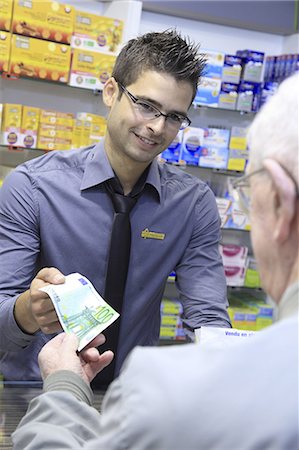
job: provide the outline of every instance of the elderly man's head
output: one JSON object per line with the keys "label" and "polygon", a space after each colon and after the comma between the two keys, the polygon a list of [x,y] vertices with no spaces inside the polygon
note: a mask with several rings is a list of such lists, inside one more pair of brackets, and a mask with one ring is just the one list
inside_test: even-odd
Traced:
{"label": "elderly man's head", "polygon": [[274,300],[279,301],[283,293],[290,284],[298,279],[298,238],[299,234],[298,221],[299,209],[298,188],[298,120],[299,74],[296,74],[283,82],[276,93],[264,106],[258,114],[249,130],[248,139],[250,151],[250,162],[248,170],[251,201],[250,214],[252,229],[251,237],[261,276],[263,286],[266,291]]}

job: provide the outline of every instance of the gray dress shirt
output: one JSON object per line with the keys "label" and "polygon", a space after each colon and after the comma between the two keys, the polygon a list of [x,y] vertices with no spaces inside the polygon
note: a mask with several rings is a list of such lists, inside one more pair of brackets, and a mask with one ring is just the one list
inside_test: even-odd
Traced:
{"label": "gray dress shirt", "polygon": [[[66,275],[73,272],[79,272],[89,278],[99,293],[103,295],[113,216],[112,204],[102,183],[114,176],[102,143],[95,146],[79,150],[52,152],[22,164],[7,177],[0,191],[0,370],[7,380],[40,380],[37,355],[41,347],[51,336],[38,332],[32,336],[24,333],[15,322],[13,312],[15,301],[18,295],[27,289],[37,272],[43,267],[56,267]],[[226,287],[224,273],[218,247],[220,236],[220,221],[213,193],[205,183],[175,167],[159,163],[155,160],[151,165],[143,193],[131,213],[132,243],[130,262],[121,320],[120,343],[117,357],[116,372],[120,368],[127,354],[136,345],[152,345],[158,343],[160,323],[160,304],[168,274],[175,269],[177,274],[177,285],[184,310],[185,323],[193,329],[204,325],[230,327],[227,311]]]}

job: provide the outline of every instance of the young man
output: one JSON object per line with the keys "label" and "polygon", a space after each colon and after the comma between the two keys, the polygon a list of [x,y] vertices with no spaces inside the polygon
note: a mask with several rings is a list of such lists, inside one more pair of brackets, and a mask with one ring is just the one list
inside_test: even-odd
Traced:
{"label": "young man", "polygon": [[74,448],[90,449],[101,448],[156,449],[240,449],[245,450],[264,449],[279,450],[299,448],[298,411],[298,327],[299,259],[298,118],[299,76],[295,75],[283,83],[276,94],[263,108],[255,119],[249,135],[251,161],[248,173],[235,184],[243,204],[248,205],[248,190],[251,190],[250,214],[252,225],[252,240],[264,288],[277,304],[279,322],[255,335],[247,342],[220,351],[203,348],[195,344],[165,348],[135,349],[117,380],[112,383],[104,399],[102,415],[90,406],[93,398],[88,382],[107,362],[107,354],[100,356],[96,349],[86,349],[80,359],[76,354],[77,340],[74,335],[60,334],[43,348],[39,358],[45,393],[34,399],[13,438],[16,450]]}
{"label": "young man", "polygon": [[[220,237],[219,218],[214,196],[206,184],[176,168],[157,163],[156,157],[172,142],[179,130],[189,125],[188,110],[195,95],[199,76],[204,66],[204,60],[198,53],[198,48],[180,37],[175,31],[151,33],[129,41],[118,56],[112,76],[106,83],[103,92],[103,101],[109,109],[106,135],[103,142],[89,148],[64,152],[53,152],[21,165],[7,177],[0,192],[0,326],[1,371],[7,380],[40,380],[37,356],[40,349],[61,327],[51,301],[47,295],[37,289],[48,283],[63,283],[65,274],[80,272],[91,280],[97,291],[114,306],[104,282],[109,274],[108,262],[114,211],[110,196],[116,192],[121,199],[130,197],[138,200],[131,212],[131,250],[120,321],[121,327],[115,361],[117,374],[127,354],[136,345],[152,345],[158,343],[160,322],[160,304],[167,278],[171,270],[176,270],[178,288],[184,308],[185,322],[191,329],[205,325],[230,327],[227,311],[226,289],[224,273],[218,247]],[[107,349],[114,336],[108,330]]]}

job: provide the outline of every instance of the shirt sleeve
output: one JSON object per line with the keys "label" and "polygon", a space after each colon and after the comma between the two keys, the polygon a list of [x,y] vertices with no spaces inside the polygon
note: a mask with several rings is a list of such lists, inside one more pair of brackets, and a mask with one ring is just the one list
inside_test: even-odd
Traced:
{"label": "shirt sleeve", "polygon": [[25,166],[20,166],[7,176],[0,191],[0,330],[0,349],[4,351],[16,351],[27,346],[33,340],[35,336],[25,334],[18,326],[14,318],[14,305],[17,297],[28,288],[36,272],[36,265],[40,244],[38,226],[38,210],[35,190],[30,176]]}
{"label": "shirt sleeve", "polygon": [[176,268],[177,282],[177,286],[183,306],[184,315],[182,320],[192,329],[198,328],[203,325],[210,326],[231,327],[227,309],[228,305],[226,283],[223,265],[219,249],[219,244],[221,236],[220,229],[220,219],[214,195],[207,186],[203,193],[200,197],[195,208],[193,233],[191,238],[182,258]]}

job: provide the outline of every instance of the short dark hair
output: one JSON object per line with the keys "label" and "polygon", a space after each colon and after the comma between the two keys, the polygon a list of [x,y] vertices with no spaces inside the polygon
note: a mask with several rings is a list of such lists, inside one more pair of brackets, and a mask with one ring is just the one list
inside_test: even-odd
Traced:
{"label": "short dark hair", "polygon": [[182,38],[180,34],[175,30],[172,29],[161,32],[151,32],[130,40],[127,43],[122,49],[116,60],[112,75],[122,86],[127,86],[134,83],[145,70],[152,70],[171,75],[178,81],[184,81],[190,83],[193,89],[193,100],[195,96],[199,79],[205,66],[206,60],[205,55],[199,53],[199,44],[194,43],[188,38]]}

